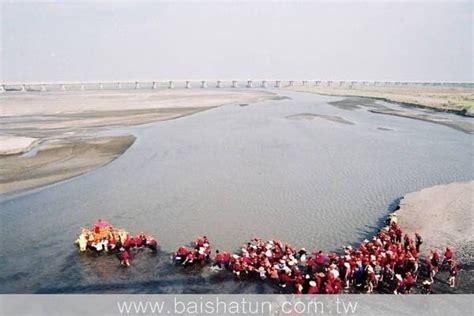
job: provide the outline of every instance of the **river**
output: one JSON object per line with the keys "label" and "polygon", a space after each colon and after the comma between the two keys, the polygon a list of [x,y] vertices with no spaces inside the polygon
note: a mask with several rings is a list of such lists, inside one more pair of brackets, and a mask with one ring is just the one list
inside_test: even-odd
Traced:
{"label": "river", "polygon": [[[247,105],[231,104],[178,119],[109,131],[134,134],[138,139],[122,156],[105,166],[78,177],[31,191],[0,197],[0,226],[1,246],[0,293],[272,293],[276,289],[258,282],[234,282],[230,273],[211,273],[207,267],[201,270],[184,270],[169,263],[168,253],[204,233],[210,238],[213,249],[236,251],[240,246],[254,236],[279,239],[309,250],[339,251],[343,245],[354,244],[376,232],[387,214],[390,204],[407,193],[438,184],[474,179],[473,136],[444,126],[417,120],[371,113],[364,108],[348,110],[327,103],[341,98],[286,91],[281,91],[288,99],[267,101]],[[142,250],[132,254],[132,268],[122,268],[115,257],[79,253],[73,243],[82,227],[90,225],[100,217],[135,233],[143,231],[156,237],[162,249],[156,256]]]}

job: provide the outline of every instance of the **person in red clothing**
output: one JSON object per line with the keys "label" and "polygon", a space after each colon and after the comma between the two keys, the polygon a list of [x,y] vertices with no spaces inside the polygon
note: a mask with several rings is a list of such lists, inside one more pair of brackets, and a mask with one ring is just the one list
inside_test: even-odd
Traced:
{"label": "person in red clothing", "polygon": [[451,287],[455,287],[456,277],[459,270],[459,269],[455,261],[453,259],[450,264],[450,271],[448,281],[449,286]]}
{"label": "person in red clothing", "polygon": [[195,241],[196,246],[197,250],[198,248],[203,247],[204,247],[206,243],[208,248],[209,244],[209,241],[207,237],[208,236],[201,236],[203,237],[198,237]]}
{"label": "person in red clothing", "polygon": [[293,281],[289,275],[284,271],[282,271],[279,275],[279,286],[283,288],[284,288],[288,285],[287,284],[294,282]]}
{"label": "person in red clothing", "polygon": [[234,257],[235,260],[232,265],[232,269],[235,276],[239,278],[242,270],[242,266],[239,260],[238,259],[240,258],[236,258]]}
{"label": "person in red clothing", "polygon": [[403,281],[405,286],[405,290],[404,293],[409,294],[410,294],[411,289],[413,285],[415,282],[415,280],[413,276],[410,272],[407,272],[405,277]]}
{"label": "person in red clothing", "polygon": [[309,283],[309,285],[308,289],[307,294],[318,294],[319,292],[319,288],[318,290],[317,283],[313,280],[312,279]]}
{"label": "person in red clothing", "polygon": [[452,250],[448,247],[447,246],[444,254],[444,258],[442,264],[442,265],[449,264],[447,265],[451,266],[451,262],[453,259],[454,255]]}
{"label": "person in red clothing", "polygon": [[434,277],[439,270],[439,256],[437,252],[438,251],[431,251],[428,264],[429,269],[430,273],[430,282],[434,283]]}
{"label": "person in red clothing", "polygon": [[367,293],[372,293],[373,291],[376,280],[375,273],[373,267],[370,265],[369,264],[366,268],[367,280]]}
{"label": "person in red clothing", "polygon": [[216,251],[216,257],[215,255],[214,260],[213,267],[218,267],[216,268],[223,269],[224,267],[224,260],[223,253],[222,255],[218,249]]}
{"label": "person in red clothing", "polygon": [[396,294],[397,294],[401,293],[404,285],[403,280],[403,279],[400,274],[396,274],[395,281],[395,288],[393,293]]}
{"label": "person in red clothing", "polygon": [[172,258],[174,263],[181,263],[185,261],[186,259],[186,258],[190,252],[191,251],[187,248],[183,246],[180,246],[177,251],[174,253]]}
{"label": "person in red clothing", "polygon": [[146,239],[146,246],[154,252],[156,252],[158,249],[158,245],[156,240],[152,237],[148,236]]}
{"label": "person in red clothing", "polygon": [[194,251],[189,252],[186,257],[182,265],[190,265],[194,263],[194,262],[197,258],[197,251],[193,250]]}
{"label": "person in red clothing", "polygon": [[120,249],[119,258],[122,265],[127,267],[130,266],[129,258],[129,254],[123,247],[121,248]]}
{"label": "person in red clothing", "polygon": [[135,241],[137,247],[140,248],[146,245],[145,244],[146,239],[142,232],[140,235],[136,236]]}

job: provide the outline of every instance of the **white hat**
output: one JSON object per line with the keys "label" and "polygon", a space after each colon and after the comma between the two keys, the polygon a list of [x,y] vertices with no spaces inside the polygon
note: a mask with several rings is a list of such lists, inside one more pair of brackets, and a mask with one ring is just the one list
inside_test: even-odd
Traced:
{"label": "white hat", "polygon": [[396,274],[396,278],[401,281],[402,281],[402,278],[400,274]]}
{"label": "white hat", "polygon": [[312,280],[312,281],[309,282],[309,285],[312,287],[316,287],[317,286],[316,282]]}

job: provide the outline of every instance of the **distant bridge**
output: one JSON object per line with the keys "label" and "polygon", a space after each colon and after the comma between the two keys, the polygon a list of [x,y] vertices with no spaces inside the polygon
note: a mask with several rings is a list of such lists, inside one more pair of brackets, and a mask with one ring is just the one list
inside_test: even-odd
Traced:
{"label": "distant bridge", "polygon": [[346,80],[284,80],[274,79],[270,80],[262,79],[192,79],[172,79],[168,80],[148,80],[126,81],[72,81],[50,82],[0,82],[0,93],[7,92],[34,92],[79,90],[108,90],[131,89],[164,89],[183,88],[187,89],[194,88],[237,88],[241,87],[252,88],[279,88],[285,86],[315,86],[338,87],[354,88],[362,86],[393,86],[414,85],[418,86],[435,85],[459,85],[466,84],[470,86],[474,85],[473,83],[457,82],[427,82],[405,81],[368,81]]}

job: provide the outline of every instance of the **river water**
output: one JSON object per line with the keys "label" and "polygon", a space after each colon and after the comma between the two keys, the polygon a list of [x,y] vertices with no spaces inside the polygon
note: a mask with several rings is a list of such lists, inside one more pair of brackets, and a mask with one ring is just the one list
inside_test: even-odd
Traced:
{"label": "river water", "polygon": [[[473,136],[447,127],[422,121],[370,113],[364,108],[349,110],[327,104],[339,98],[284,91],[280,93],[290,99],[266,101],[245,106],[233,104],[174,120],[154,123],[115,131],[132,133],[138,137],[130,149],[112,163],[81,176],[49,186],[11,196],[0,196],[0,224],[1,248],[0,293],[271,293],[276,290],[266,284],[255,282],[234,282],[228,273],[214,273],[205,268],[201,270],[186,270],[170,265],[168,258],[169,252],[203,234],[208,236],[214,249],[237,250],[241,244],[255,236],[280,239],[309,250],[318,249],[337,252],[342,245],[354,244],[375,232],[387,214],[390,204],[408,192],[439,184],[474,179]],[[117,227],[123,227],[135,233],[144,231],[157,237],[162,250],[156,256],[145,251],[133,252],[132,267],[123,269],[112,255],[96,258],[91,254],[80,254],[73,243],[82,226],[89,226],[98,218],[107,219]]]}

